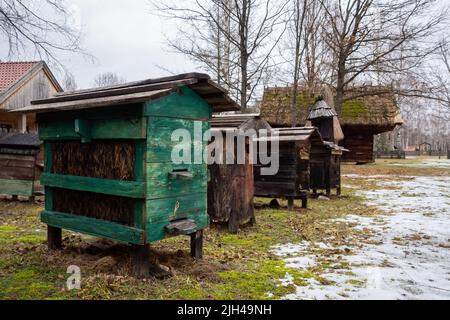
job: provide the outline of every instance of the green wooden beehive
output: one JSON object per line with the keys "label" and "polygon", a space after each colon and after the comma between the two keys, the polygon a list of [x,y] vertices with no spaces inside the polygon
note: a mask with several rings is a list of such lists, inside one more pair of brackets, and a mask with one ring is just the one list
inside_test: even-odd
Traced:
{"label": "green wooden beehive", "polygon": [[176,129],[185,129],[194,139],[189,146],[194,162],[195,154],[204,150],[207,143],[201,136],[208,128],[212,112],[236,110],[238,106],[228,98],[225,90],[212,82],[208,76],[201,74],[187,74],[174,77],[147,80],[104,89],[97,89],[61,94],[46,100],[35,101],[21,112],[37,112],[40,139],[44,141],[45,155],[45,168],[40,181],[45,187],[45,210],[41,215],[41,220],[48,225],[48,237],[49,247],[55,249],[61,246],[61,228],[104,238],[132,244],[139,253],[146,245],[173,235],[191,235],[191,248],[194,256],[201,257],[202,230],[208,226],[207,201],[207,164],[203,162],[175,164],[172,160],[172,151],[181,141],[173,141],[172,134]]}

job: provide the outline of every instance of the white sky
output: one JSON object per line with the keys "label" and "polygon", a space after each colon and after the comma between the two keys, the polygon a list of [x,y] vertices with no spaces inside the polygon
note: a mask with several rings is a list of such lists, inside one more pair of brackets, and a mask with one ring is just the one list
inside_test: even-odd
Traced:
{"label": "white sky", "polygon": [[69,0],[77,24],[81,26],[84,34],[83,41],[83,47],[96,57],[96,61],[93,63],[80,56],[72,56],[64,61],[65,66],[73,73],[77,82],[79,89],[92,86],[94,77],[98,74],[104,72],[115,72],[120,76],[130,81],[168,75],[168,71],[163,70],[159,67],[165,68],[175,73],[180,73],[198,70],[188,59],[181,55],[168,52],[165,42],[164,34],[170,34],[170,30],[175,30],[173,23],[151,14],[152,8],[148,0]]}

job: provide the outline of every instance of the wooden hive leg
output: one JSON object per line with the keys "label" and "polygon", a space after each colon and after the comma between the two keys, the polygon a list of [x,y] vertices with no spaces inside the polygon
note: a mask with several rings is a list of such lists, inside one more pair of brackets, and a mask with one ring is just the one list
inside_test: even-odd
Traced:
{"label": "wooden hive leg", "polygon": [[294,198],[292,197],[288,197],[288,209],[289,211],[293,211],[294,209]]}
{"label": "wooden hive leg", "polygon": [[202,259],[203,257],[203,230],[200,230],[190,235],[191,237],[191,256],[195,259]]}
{"label": "wooden hive leg", "polygon": [[12,201],[18,201],[18,196],[16,195],[12,195]]}
{"label": "wooden hive leg", "polygon": [[231,215],[228,222],[228,228],[229,232],[233,234],[237,234],[239,230],[239,223],[237,217],[237,212],[235,212],[234,209],[231,213]]}
{"label": "wooden hive leg", "polygon": [[303,209],[307,209],[308,207],[308,196],[305,195],[301,200],[302,202],[302,207]]}
{"label": "wooden hive leg", "polygon": [[132,258],[132,265],[133,275],[137,278],[144,278],[149,277],[151,264],[150,261],[150,249],[148,245],[134,245],[133,243],[131,252]]}
{"label": "wooden hive leg", "polygon": [[338,197],[341,196],[342,191],[340,186],[339,185],[336,189],[336,194]]}
{"label": "wooden hive leg", "polygon": [[62,232],[61,228],[54,227],[50,226],[47,226],[47,237],[48,249],[51,250],[60,250],[62,247]]}

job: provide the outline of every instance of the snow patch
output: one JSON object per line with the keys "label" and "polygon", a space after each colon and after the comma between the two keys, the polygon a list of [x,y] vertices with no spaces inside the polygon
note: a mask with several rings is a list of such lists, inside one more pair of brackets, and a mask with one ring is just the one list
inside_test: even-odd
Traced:
{"label": "snow patch", "polygon": [[[349,269],[330,270],[321,276],[331,282],[331,285],[324,285],[313,279],[309,279],[306,286],[297,286],[294,294],[288,295],[284,299],[374,299],[378,300],[393,299],[450,299],[450,177],[409,177],[400,181],[379,181],[379,190],[359,192],[367,200],[367,204],[376,206],[387,213],[383,216],[374,218],[352,215],[335,221],[356,224],[355,228],[374,231],[374,239],[381,244],[366,244],[359,248],[350,248],[353,255],[345,255],[340,258],[349,264]],[[273,252],[284,259],[289,267],[306,269],[317,265],[317,257],[310,253],[315,244],[305,242],[298,244],[290,244],[273,247]],[[382,176],[366,177],[351,175],[352,178],[370,178],[380,180]],[[319,244],[325,248],[331,248],[326,244]]]}

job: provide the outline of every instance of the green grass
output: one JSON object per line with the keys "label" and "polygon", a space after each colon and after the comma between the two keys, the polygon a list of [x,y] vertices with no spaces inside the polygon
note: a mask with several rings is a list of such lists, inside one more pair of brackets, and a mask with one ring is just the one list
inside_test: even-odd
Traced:
{"label": "green grass", "polygon": [[[329,201],[311,200],[309,210],[300,209],[300,202],[296,202],[296,211],[288,212],[285,207],[280,210],[257,209],[257,225],[243,227],[238,235],[229,234],[224,227],[213,226],[205,232],[204,247],[205,260],[196,262],[189,257],[189,237],[175,237],[154,244],[152,248],[160,256],[161,264],[170,267],[174,276],[165,280],[149,279],[145,281],[130,277],[130,261],[126,246],[112,247],[109,252],[93,253],[87,250],[102,243],[100,239],[64,232],[65,249],[60,252],[48,252],[45,242],[45,226],[39,220],[39,212],[43,206],[0,201],[0,299],[228,299],[232,300],[249,299],[278,299],[295,291],[295,286],[307,285],[311,278],[325,285],[334,284],[321,276],[328,271],[335,269],[346,269],[345,261],[336,257],[347,254],[332,252],[319,248],[311,249],[318,258],[318,266],[304,269],[290,268],[270,250],[275,245],[305,241],[322,242],[331,236],[341,244],[355,243],[368,235],[363,231],[355,231],[349,223],[332,222],[332,219],[355,214],[371,216],[376,215],[378,211],[364,205],[361,198],[351,193],[355,190],[343,188],[343,197]],[[65,290],[66,272],[68,265],[79,265],[82,272],[82,288],[79,292]],[[113,255],[119,260],[112,273],[95,269],[95,263],[105,255]],[[281,282],[287,275],[291,276],[294,285],[283,286]],[[270,199],[254,199],[259,206],[267,204]],[[281,204],[286,207],[286,200]]]}

